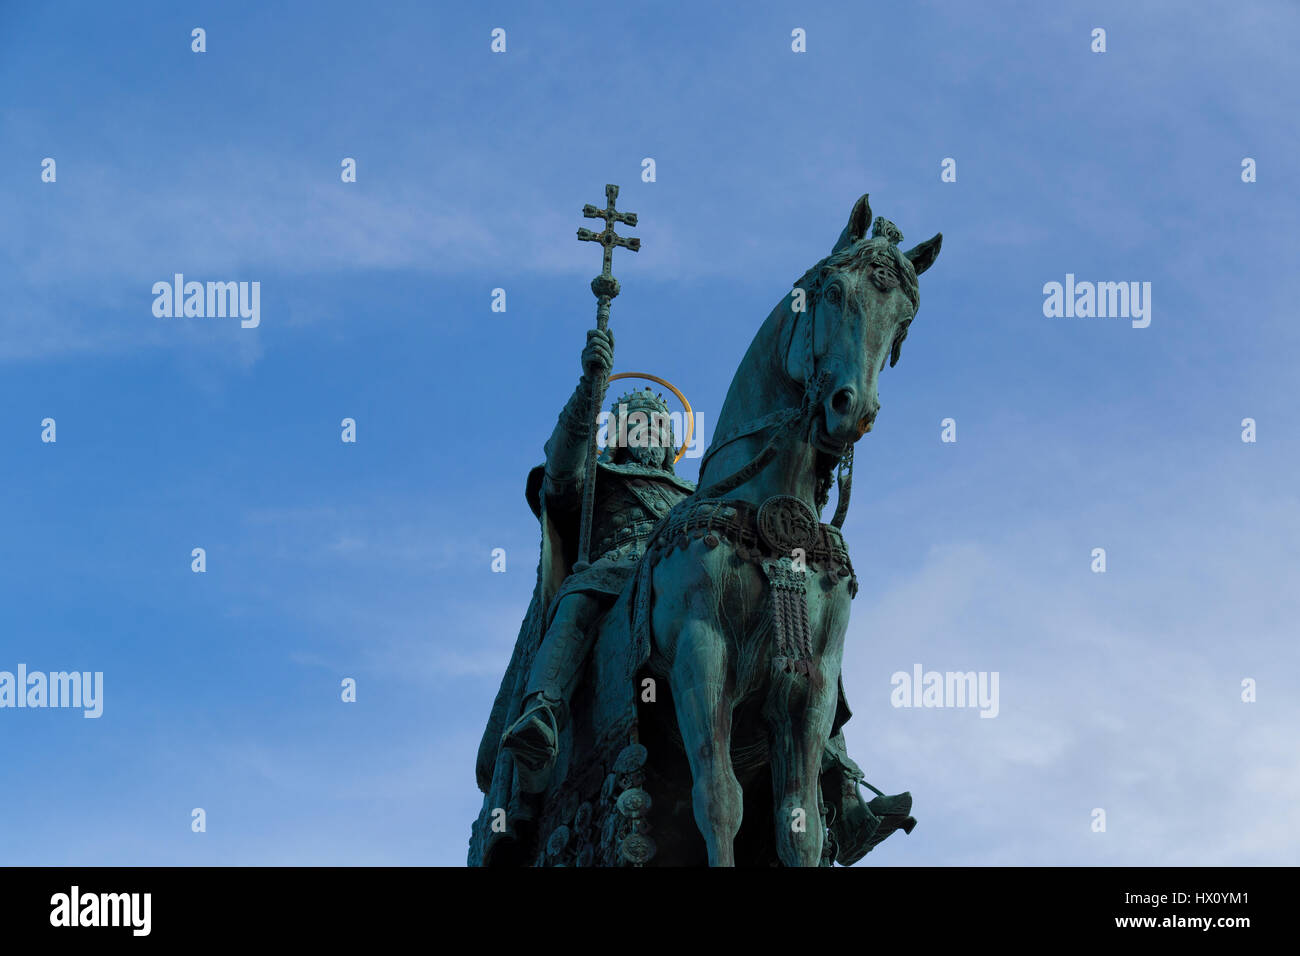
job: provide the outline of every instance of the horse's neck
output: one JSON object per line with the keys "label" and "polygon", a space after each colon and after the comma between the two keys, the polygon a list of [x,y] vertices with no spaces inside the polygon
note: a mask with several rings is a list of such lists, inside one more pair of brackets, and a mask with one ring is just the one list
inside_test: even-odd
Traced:
{"label": "horse's neck", "polygon": [[[732,432],[773,413],[781,412],[800,405],[803,393],[803,383],[794,382],[785,371],[787,347],[795,318],[783,300],[769,315],[755,336],[734,376],[714,429],[715,440],[725,440]],[[759,504],[775,494],[795,495],[816,510],[815,450],[806,442],[806,430],[801,428],[788,435],[770,463],[753,478],[726,495]],[[701,489],[732,474],[747,464],[759,453],[773,433],[770,427],[731,442],[710,453],[698,480]]]}

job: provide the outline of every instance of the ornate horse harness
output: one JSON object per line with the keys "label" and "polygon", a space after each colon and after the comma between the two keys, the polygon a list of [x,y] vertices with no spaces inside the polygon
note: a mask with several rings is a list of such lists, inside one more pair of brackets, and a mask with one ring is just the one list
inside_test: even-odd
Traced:
{"label": "ornate horse harness", "polygon": [[782,494],[770,496],[760,506],[724,496],[760,473],[790,437],[810,429],[828,385],[828,373],[817,370],[813,344],[816,300],[812,297],[806,324],[805,349],[807,374],[801,405],[772,412],[732,429],[713,442],[701,462],[701,472],[715,451],[741,438],[771,429],[769,439],[755,457],[729,476],[706,487],[677,505],[657,526],[645,544],[646,552],[638,577],[633,605],[633,635],[649,647],[650,569],[673,546],[685,549],[693,539],[701,539],[711,549],[726,539],[739,559],[760,566],[768,580],[774,641],[773,667],[781,672],[810,674],[813,652],[806,594],[810,574],[824,574],[823,586],[829,589],[840,579],[848,577],[850,598],[857,596],[858,584],[840,528],[847,514],[852,484],[853,445],[849,445],[837,463],[838,504],[830,525],[820,523],[817,515],[800,497]]}

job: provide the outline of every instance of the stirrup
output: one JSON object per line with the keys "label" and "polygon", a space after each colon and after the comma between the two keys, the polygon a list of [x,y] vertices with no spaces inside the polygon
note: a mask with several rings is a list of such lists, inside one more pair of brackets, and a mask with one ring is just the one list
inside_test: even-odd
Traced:
{"label": "stirrup", "polygon": [[911,833],[917,822],[911,815],[912,798],[909,791],[888,797],[863,779],[862,784],[879,795],[868,803],[862,802],[859,793],[851,808],[828,825],[835,839],[835,860],[845,866],[855,863],[895,832]]}
{"label": "stirrup", "polygon": [[910,814],[912,802],[910,791],[897,795],[889,796],[881,795],[874,798],[867,806],[881,821],[875,833],[869,840],[869,849],[874,847],[898,830],[910,835],[917,822]]}

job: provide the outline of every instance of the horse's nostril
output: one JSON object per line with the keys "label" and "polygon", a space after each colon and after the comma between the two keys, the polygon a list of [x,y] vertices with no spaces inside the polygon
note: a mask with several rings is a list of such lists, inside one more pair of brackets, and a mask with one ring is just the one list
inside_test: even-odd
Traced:
{"label": "horse's nostril", "polygon": [[836,414],[842,415],[847,414],[850,408],[852,400],[852,391],[846,387],[836,392],[832,399],[831,405],[833,410]]}

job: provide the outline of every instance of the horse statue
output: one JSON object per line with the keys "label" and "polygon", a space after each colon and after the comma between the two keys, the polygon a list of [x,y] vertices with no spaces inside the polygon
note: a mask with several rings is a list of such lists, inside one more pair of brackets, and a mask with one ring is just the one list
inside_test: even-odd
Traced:
{"label": "horse statue", "polygon": [[[877,382],[886,361],[894,365],[919,304],[917,277],[934,264],[942,234],[902,252],[902,235],[892,223],[872,216],[866,194],[858,200],[830,254],[810,268],[762,323],[733,378],[693,493],[680,498],[634,546],[635,571],[596,627],[594,643],[561,722],[552,722],[558,755],[539,785],[501,740],[524,709],[524,688],[552,603],[573,563],[572,528],[537,504],[540,475],[530,475],[528,497],[543,524],[543,547],[536,591],[480,747],[476,776],[485,798],[470,839],[470,865],[613,865],[808,866],[853,863],[893,832],[913,829],[910,793],[888,796],[870,785],[846,752],[841,728],[849,718],[840,672],[850,607],[859,585],[841,530],[850,502],[854,444],[871,429],[880,407]],[[831,523],[820,523],[834,484],[839,500]],[[859,783],[878,794],[870,803],[860,799]]]}

